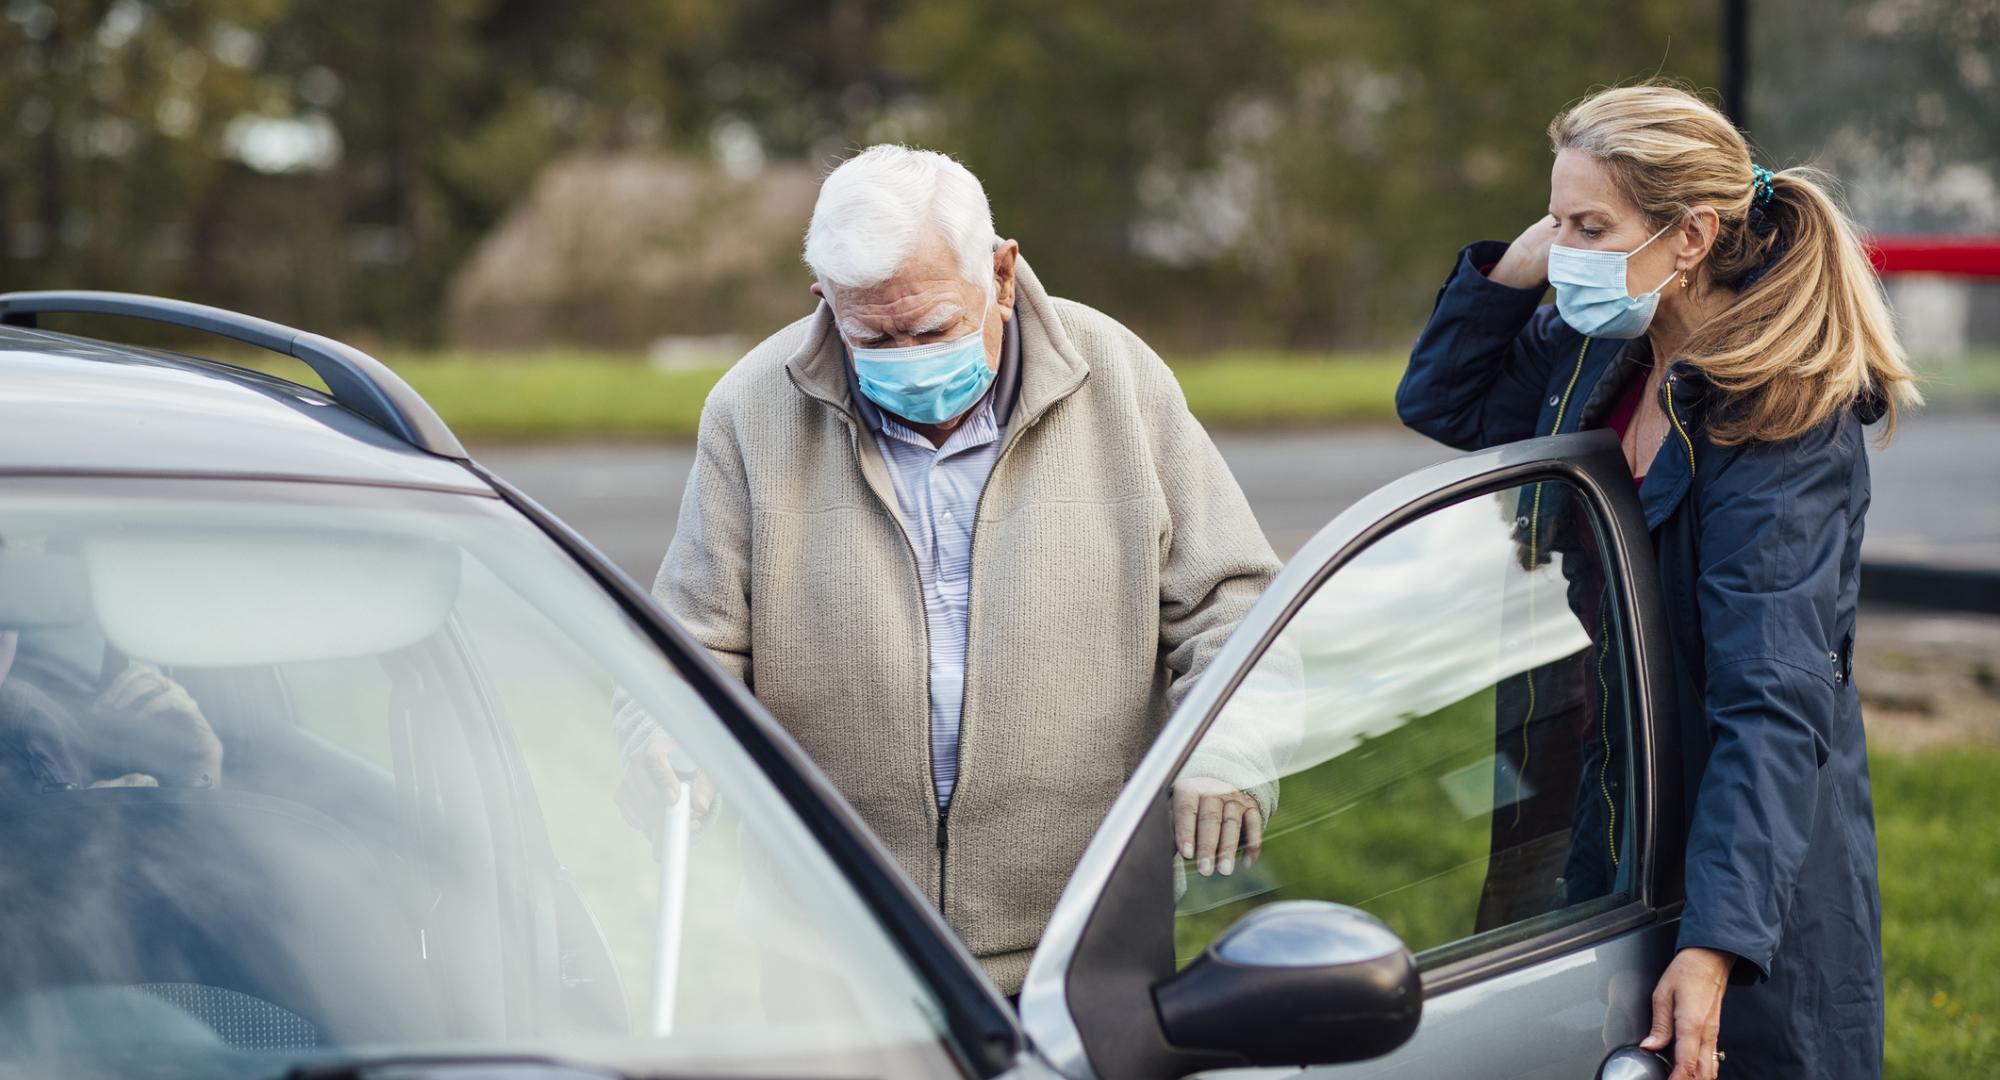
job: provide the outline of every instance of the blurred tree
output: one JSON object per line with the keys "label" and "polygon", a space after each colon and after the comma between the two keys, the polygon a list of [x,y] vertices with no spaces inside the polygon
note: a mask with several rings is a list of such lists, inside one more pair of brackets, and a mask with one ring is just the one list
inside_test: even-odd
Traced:
{"label": "blurred tree", "polygon": [[[1559,107],[1595,86],[1646,76],[1671,59],[1677,72],[1706,83],[1715,72],[1714,11],[1663,0],[1580,6],[1559,0],[1480,5],[1112,0],[1082,6],[1051,0],[940,0],[911,4],[891,35],[897,59],[934,93],[941,107],[933,138],[959,152],[987,183],[1004,223],[1071,293],[1148,321],[1175,321],[1181,337],[1313,346],[1370,341],[1417,322],[1455,247],[1473,237],[1514,235],[1545,201],[1548,153],[1543,131]],[[1162,292],[1177,295],[1172,304],[1147,301]]]}
{"label": "blurred tree", "polygon": [[1491,5],[1158,0],[594,0],[586,5],[500,0],[10,0],[0,7],[0,117],[15,137],[0,140],[0,257],[9,284],[143,288],[237,306],[334,330],[364,327],[405,340],[434,337],[448,278],[548,163],[574,152],[642,148],[713,157],[733,176],[755,172],[766,159],[803,159],[820,166],[868,142],[894,138],[954,150],[985,179],[1005,231],[1020,238],[1051,284],[1181,345],[1231,342],[1312,345],[1378,341],[1415,323],[1451,249],[1473,235],[1509,235],[1545,198],[1545,121],[1592,85],[1648,75],[1664,63],[1701,83],[1713,77],[1713,6],[1637,0],[1579,7],[1547,0]]}

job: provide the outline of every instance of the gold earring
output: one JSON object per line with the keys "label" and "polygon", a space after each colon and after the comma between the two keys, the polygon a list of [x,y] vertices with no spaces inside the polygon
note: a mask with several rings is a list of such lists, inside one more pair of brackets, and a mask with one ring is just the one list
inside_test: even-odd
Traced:
{"label": "gold earring", "polygon": [[1682,270],[1680,274],[1680,279],[1679,284],[1681,289],[1685,290],[1688,287],[1689,283],[1686,271]]}

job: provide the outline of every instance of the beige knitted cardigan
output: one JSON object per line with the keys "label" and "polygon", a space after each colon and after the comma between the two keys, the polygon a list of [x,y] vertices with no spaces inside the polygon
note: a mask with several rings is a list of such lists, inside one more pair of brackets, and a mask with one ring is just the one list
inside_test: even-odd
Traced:
{"label": "beige knitted cardigan", "polygon": [[[716,384],[703,409],[696,460],[655,592],[672,614],[770,709],[851,802],[1006,992],[1014,992],[1062,887],[1109,805],[1165,719],[1279,567],[1227,465],[1192,415],[1170,370],[1137,336],[1101,312],[1049,296],[1024,262],[1018,263],[1017,307],[1022,363],[1020,394],[975,519],[959,777],[942,851],[929,757],[926,623],[917,569],[886,468],[849,398],[845,355],[826,305],[759,344]],[[1204,745],[1202,771],[1251,790],[1277,774],[1254,748],[1230,752]]]}

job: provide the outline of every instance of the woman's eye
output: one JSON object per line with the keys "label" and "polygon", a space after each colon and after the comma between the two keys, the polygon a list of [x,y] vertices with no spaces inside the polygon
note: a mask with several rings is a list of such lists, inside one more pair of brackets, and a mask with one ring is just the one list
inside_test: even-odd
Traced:
{"label": "woman's eye", "polygon": [[1603,233],[1602,229],[1585,228],[1580,230],[1581,233],[1585,238],[1593,241],[1601,237]]}

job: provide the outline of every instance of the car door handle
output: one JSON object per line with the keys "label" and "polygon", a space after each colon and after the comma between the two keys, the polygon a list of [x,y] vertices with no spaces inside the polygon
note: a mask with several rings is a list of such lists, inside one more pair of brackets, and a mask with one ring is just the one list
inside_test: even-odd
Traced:
{"label": "car door handle", "polygon": [[1596,1080],[1665,1080],[1672,1073],[1672,1063],[1661,1055],[1635,1046],[1622,1047],[1613,1051],[1600,1066],[1596,1074]]}

